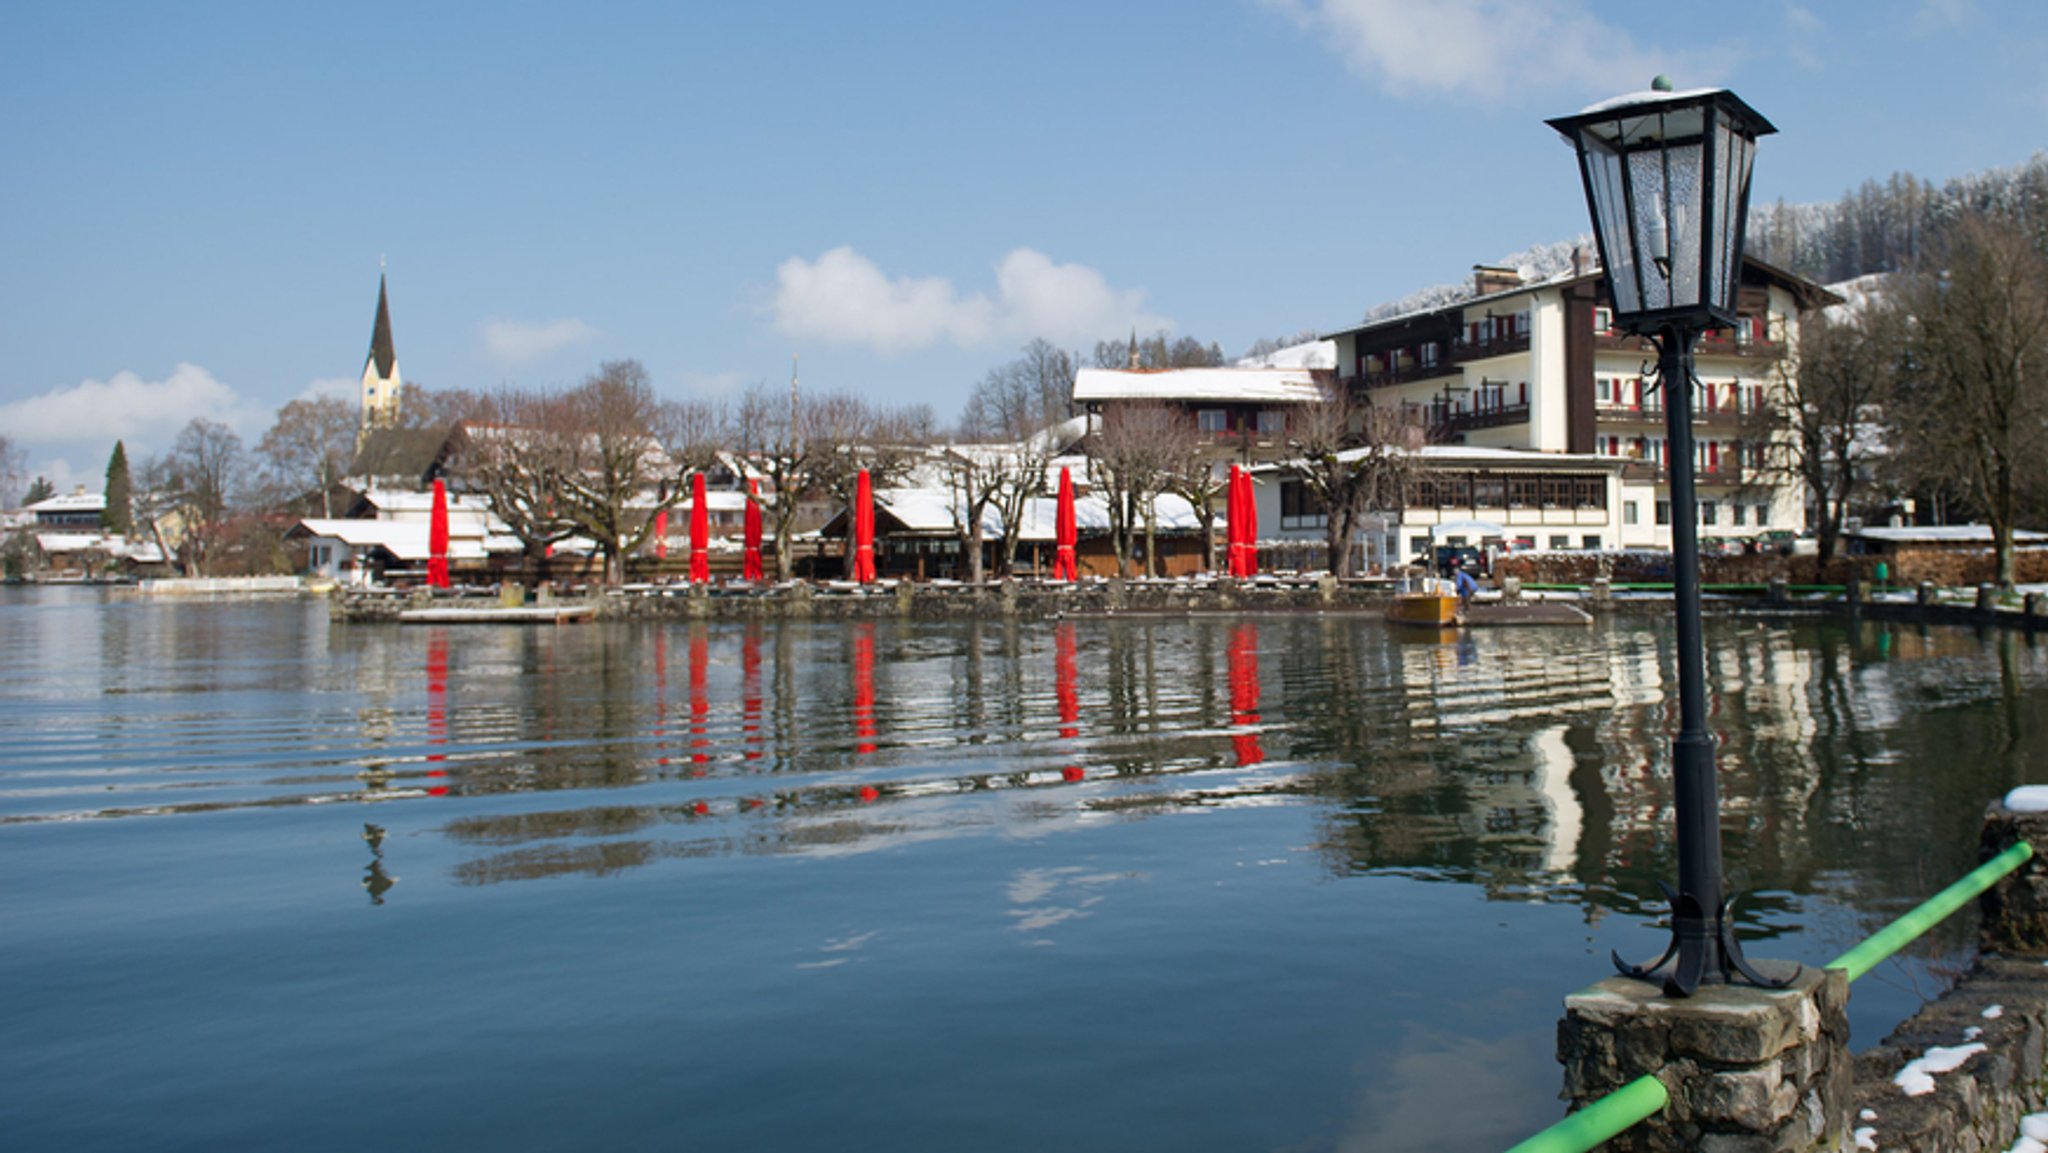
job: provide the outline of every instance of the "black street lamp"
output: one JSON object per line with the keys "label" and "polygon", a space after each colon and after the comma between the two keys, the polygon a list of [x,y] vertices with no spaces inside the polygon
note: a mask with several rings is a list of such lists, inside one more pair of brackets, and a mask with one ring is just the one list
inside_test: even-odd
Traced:
{"label": "black street lamp", "polygon": [[1628,975],[1641,978],[1661,974],[1667,996],[1689,996],[1703,982],[1723,982],[1738,974],[1759,985],[1775,985],[1746,964],[1733,934],[1724,893],[1713,738],[1707,729],[1691,411],[1694,343],[1707,328],[1734,325],[1755,142],[1775,127],[1731,92],[1714,88],[1675,93],[1661,76],[1651,90],[1596,104],[1577,115],[1547,121],[1574,144],[1618,328],[1653,340],[1659,352],[1656,376],[1666,395],[1680,722],[1672,747],[1679,863],[1678,890],[1664,889],[1672,904],[1673,939],[1662,957],[1647,967],[1614,961]]}

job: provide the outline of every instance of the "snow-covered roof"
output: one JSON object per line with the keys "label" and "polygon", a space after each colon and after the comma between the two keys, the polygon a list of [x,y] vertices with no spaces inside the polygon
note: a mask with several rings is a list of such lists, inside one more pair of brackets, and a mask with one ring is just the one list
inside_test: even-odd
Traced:
{"label": "snow-covered roof", "polygon": [[111,534],[83,532],[44,531],[34,534],[38,548],[45,554],[69,553],[95,549],[100,550],[111,556],[141,563],[159,563],[164,559],[163,552],[154,540],[143,538],[131,539]]}
{"label": "snow-covered roof", "polygon": [[[875,504],[910,532],[949,536],[957,532],[954,512],[961,506],[950,490],[925,488],[895,488],[875,491]],[[1049,542],[1055,539],[1058,497],[1035,497],[1027,500],[1020,514],[1020,540]],[[1179,496],[1160,495],[1155,504],[1158,528],[1169,531],[1195,530],[1201,526],[1192,505]],[[1075,499],[1076,529],[1083,533],[1107,532],[1109,528],[1108,502],[1099,496],[1083,496]],[[1003,525],[999,509],[985,508],[981,525],[985,537],[1000,535]]]}
{"label": "snow-covered roof", "polygon": [[1206,367],[1151,370],[1081,368],[1075,377],[1074,398],[1076,402],[1147,400],[1308,403],[1321,399],[1321,389],[1307,368]]}
{"label": "snow-covered roof", "polygon": [[106,506],[104,493],[73,493],[48,498],[27,506],[25,511],[40,513],[104,512]]}
{"label": "snow-covered roof", "polygon": [[1278,349],[1259,356],[1242,358],[1235,362],[1237,368],[1293,369],[1332,368],[1336,367],[1336,349],[1334,340],[1314,340]]}
{"label": "snow-covered roof", "polygon": [[[1846,534],[1860,539],[1890,543],[1927,543],[1992,545],[1991,527],[1981,524],[1939,526],[1877,526],[1865,527]],[[2013,538],[2016,543],[2036,543],[2048,540],[2048,535],[2037,531],[2014,529]]]}
{"label": "snow-covered roof", "polygon": [[[377,519],[305,518],[297,526],[310,536],[336,539],[354,548],[381,547],[402,561],[424,561],[430,558],[430,525],[424,522]],[[484,536],[460,532],[452,523],[447,555],[452,559],[481,560],[487,556]],[[512,540],[515,551],[518,542]]]}
{"label": "snow-covered roof", "polygon": [[[1426,445],[1413,451],[1424,467],[1433,469],[1480,468],[1601,470],[1617,471],[1630,462],[1629,458],[1591,454],[1558,453],[1527,449],[1458,445]],[[1296,465],[1291,460],[1250,464],[1247,470],[1254,474],[1291,470]],[[1367,446],[1338,453],[1338,460],[1346,462],[1357,460],[1374,450]]]}

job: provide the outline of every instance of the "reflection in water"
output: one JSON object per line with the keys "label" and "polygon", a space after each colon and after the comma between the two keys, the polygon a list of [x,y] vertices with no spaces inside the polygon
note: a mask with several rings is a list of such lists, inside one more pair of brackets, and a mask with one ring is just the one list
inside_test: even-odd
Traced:
{"label": "reflection in water", "polygon": [[[262,642],[244,632],[164,615],[95,617],[97,661],[69,674],[68,701],[119,693],[118,711],[45,702],[37,730],[18,747],[0,822],[198,812],[350,800],[531,795],[515,812],[476,807],[444,825],[454,842],[486,849],[465,880],[607,872],[677,858],[834,850],[1294,799],[1315,805],[1325,865],[1339,874],[1387,873],[1475,884],[1490,894],[1580,903],[1590,911],[1654,909],[1655,881],[1671,869],[1669,631],[1657,623],[1611,620],[1589,630],[1469,631],[1446,642],[1395,635],[1370,618],[1332,615],[1225,621],[1142,618],[1021,625],[1016,621],[636,624],[560,630],[314,629],[318,644]],[[1710,623],[1710,722],[1717,738],[1732,885],[1766,893],[1747,916],[1764,932],[1797,895],[1854,885],[1878,911],[1965,865],[1980,802],[2038,771],[2045,660],[2022,635],[1725,618]],[[192,673],[146,655],[162,644],[234,664],[250,651],[317,652],[215,677],[224,688],[194,697]],[[667,698],[669,639],[680,629],[686,650],[688,773],[674,772]],[[180,704],[226,691],[286,694],[262,724]],[[34,651],[58,638],[17,628],[10,638]],[[14,681],[30,693],[63,681]]]}
{"label": "reflection in water", "polygon": [[1260,722],[1259,705],[1258,631],[1256,624],[1245,622],[1233,627],[1228,648],[1231,724],[1235,732],[1232,738],[1237,764],[1241,766],[1255,765],[1265,760],[1256,729]]}
{"label": "reflection in water", "polygon": [[[34,1147],[74,1148],[79,1124],[109,1124],[102,1148],[135,1147],[170,1129],[217,1146],[284,1131],[324,1149],[447,1132],[452,1116],[490,1148],[560,1147],[550,1118],[605,1116],[629,1144],[812,1149],[855,1131],[905,1136],[901,1147],[1498,1148],[1555,1117],[1554,998],[1605,969],[1605,948],[1658,942],[1656,881],[1671,875],[1669,628],[1623,616],[1580,630],[1482,631],[1419,639],[1346,615],[956,622],[632,622],[557,629],[333,627],[319,604],[157,605],[0,588],[0,833],[34,880],[8,889],[0,985],[24,992],[0,1058]],[[1809,959],[1939,888],[1970,864],[1983,799],[2047,773],[2048,657],[2024,637],[1858,623],[1724,617],[1707,623],[1731,887],[1762,890],[1738,911],[1745,932]],[[761,1107],[790,1084],[810,1093],[802,1110]],[[369,1091],[430,1085],[382,1094],[374,1129],[354,1105]],[[1884,977],[1859,984],[1852,1014],[1885,992]],[[447,979],[393,980],[392,958]],[[109,1085],[147,1088],[100,1110]]]}

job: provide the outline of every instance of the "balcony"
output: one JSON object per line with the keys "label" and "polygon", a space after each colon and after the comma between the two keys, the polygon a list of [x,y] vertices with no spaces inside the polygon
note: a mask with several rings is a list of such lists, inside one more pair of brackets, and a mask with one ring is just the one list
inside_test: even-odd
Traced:
{"label": "balcony", "polygon": [[1460,341],[1452,345],[1450,358],[1452,363],[1460,363],[1501,356],[1527,352],[1531,346],[1528,332],[1479,342]]}
{"label": "balcony", "polygon": [[1434,365],[1423,365],[1410,360],[1392,371],[1361,371],[1354,379],[1362,382],[1367,389],[1387,387],[1457,375],[1459,371],[1447,363],[1440,362]]}
{"label": "balcony", "polygon": [[1449,432],[1457,433],[1527,423],[1530,418],[1529,404],[1521,403],[1483,410],[1446,413],[1438,423]]}
{"label": "balcony", "polygon": [[[1660,405],[1629,406],[1601,404],[1595,407],[1595,422],[1602,424],[1651,424],[1660,426],[1666,423],[1666,409]],[[1755,409],[1725,407],[1713,409],[1694,409],[1693,424],[1697,427],[1731,428],[1743,426],[1759,418]]]}
{"label": "balcony", "polygon": [[[1733,332],[1718,330],[1701,337],[1694,347],[1696,355],[1767,360],[1781,358],[1787,349],[1782,341],[1738,338]],[[1646,357],[1655,357],[1656,351],[1650,340],[1617,330],[1594,333],[1594,345],[1597,350],[1618,351],[1642,354]]]}

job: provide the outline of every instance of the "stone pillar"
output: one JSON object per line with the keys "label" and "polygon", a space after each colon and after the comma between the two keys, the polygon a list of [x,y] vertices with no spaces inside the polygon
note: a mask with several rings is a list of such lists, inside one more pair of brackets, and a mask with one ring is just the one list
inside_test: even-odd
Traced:
{"label": "stone pillar", "polygon": [[1925,606],[1937,604],[1937,593],[1936,588],[1931,582],[1923,581],[1916,586],[1916,600],[1917,604]]}
{"label": "stone pillar", "polygon": [[1980,896],[1980,950],[2005,954],[2048,954],[2048,812],[2015,811],[2007,808],[2002,797],[1987,806],[1980,844],[1980,860],[1987,860],[2023,839],[2034,846],[2037,854]]}
{"label": "stone pillar", "polygon": [[1789,601],[1789,582],[1785,576],[1775,576],[1769,579],[1767,598],[1769,604],[1776,605],[1786,605]]}
{"label": "stone pillar", "polygon": [[897,602],[897,608],[900,615],[906,618],[913,616],[916,587],[913,581],[906,578],[899,578],[895,588],[895,594]]}
{"label": "stone pillar", "polygon": [[1862,604],[1865,599],[1865,590],[1859,576],[1851,574],[1845,586],[1845,598],[1847,603],[1853,606]]}
{"label": "stone pillar", "polygon": [[499,586],[498,601],[501,606],[511,608],[523,607],[525,601],[524,589],[517,581],[501,581]]}
{"label": "stone pillar", "polygon": [[1596,577],[1590,586],[1589,597],[1594,604],[1604,606],[1608,604],[1612,598],[1611,582],[1606,576]]}
{"label": "stone pillar", "polygon": [[1994,584],[1979,584],[1976,590],[1975,609],[1978,613],[1989,614],[1995,612],[1998,602],[1998,586]]}
{"label": "stone pillar", "polygon": [[[1602,1146],[1617,1153],[1776,1153],[1786,1151],[1835,1153],[1850,1147],[1852,1072],[1846,1011],[1848,984],[1843,972],[1805,967],[1784,990],[1761,989],[1745,985],[1706,985],[1690,998],[1668,998],[1656,984],[1615,976],[1569,997],[1559,1031],[1559,1056],[1565,1071],[1565,1096],[1577,1108],[1643,1075],[1656,1074],[1670,1093],[1666,1109]],[[1793,971],[1790,963],[1761,962],[1758,967],[1768,975],[1783,976]]]}

